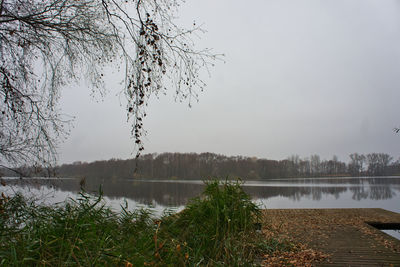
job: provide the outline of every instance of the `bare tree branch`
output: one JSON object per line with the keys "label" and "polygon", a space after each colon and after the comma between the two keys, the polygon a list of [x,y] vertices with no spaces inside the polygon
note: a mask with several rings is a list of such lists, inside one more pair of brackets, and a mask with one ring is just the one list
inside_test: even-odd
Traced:
{"label": "bare tree branch", "polygon": [[175,86],[176,99],[191,101],[198,98],[197,92],[202,90],[205,84],[200,78],[200,69],[209,67],[218,56],[207,50],[196,50],[191,36],[203,30],[195,25],[190,29],[181,29],[174,21],[176,12],[180,4],[180,0],[135,0],[131,1],[115,0],[1,0],[0,5],[0,114],[0,164],[12,164],[49,165],[55,162],[57,154],[57,143],[68,135],[70,119],[62,114],[57,105],[61,88],[67,84],[84,79],[89,81],[93,90],[102,91],[104,87],[104,67],[113,62],[123,67],[124,85],[121,89],[126,97],[128,119],[132,125],[132,136],[139,155],[143,148],[142,138],[145,133],[143,121],[146,114],[145,109],[151,97],[167,90],[166,84]]}

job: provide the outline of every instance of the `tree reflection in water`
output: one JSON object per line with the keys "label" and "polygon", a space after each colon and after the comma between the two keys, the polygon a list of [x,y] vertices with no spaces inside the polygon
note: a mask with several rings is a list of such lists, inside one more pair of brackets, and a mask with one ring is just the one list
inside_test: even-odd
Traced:
{"label": "tree reflection in water", "polygon": [[[399,196],[400,188],[400,178],[389,177],[379,178],[350,178],[292,179],[248,182],[244,188],[254,199],[267,199],[275,197],[284,197],[296,202],[300,201],[304,198],[312,199],[314,201],[321,201],[321,199],[330,196],[337,200],[345,193],[351,192],[353,200],[360,201],[368,199],[373,200],[382,200],[394,198]],[[189,199],[198,196],[203,189],[202,181],[148,181],[126,180],[111,180],[96,181],[90,180],[85,181],[85,190],[94,193],[98,192],[101,184],[104,195],[112,199],[124,198],[128,198],[143,204],[150,205],[156,203],[165,206],[176,206],[185,205]],[[80,180],[76,179],[6,179],[6,184],[15,186],[16,188],[28,185],[38,189],[43,186],[59,190],[77,193],[80,189]]]}

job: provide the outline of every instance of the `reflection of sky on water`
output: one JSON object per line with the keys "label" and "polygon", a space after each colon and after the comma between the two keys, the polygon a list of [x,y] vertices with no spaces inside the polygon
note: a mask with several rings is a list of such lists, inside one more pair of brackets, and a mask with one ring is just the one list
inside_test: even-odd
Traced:
{"label": "reflection of sky on water", "polygon": [[325,195],[319,199],[313,199],[312,196],[303,196],[298,199],[294,200],[286,197],[280,196],[272,197],[267,199],[263,198],[256,200],[262,203],[264,207],[269,208],[280,208],[284,209],[291,208],[295,209],[310,208],[381,208],[392,211],[396,212],[400,212],[400,203],[399,198],[395,199],[383,199],[377,200],[371,199],[355,200],[352,198],[353,194],[349,191],[340,194],[340,197],[338,198],[333,195]]}
{"label": "reflection of sky on water", "polygon": [[[69,201],[76,200],[80,197],[78,192],[63,191],[44,185],[39,187],[25,186],[3,186],[0,191],[6,195],[11,196],[18,192],[23,194],[27,198],[34,201],[38,204],[54,205],[63,204],[66,200]],[[142,209],[142,208],[151,210],[154,216],[159,217],[165,212],[178,212],[183,210],[184,206],[182,205],[171,207],[161,205],[155,202],[146,204],[138,202],[132,199],[119,197],[117,198],[104,196],[103,201],[110,208],[115,211],[121,211],[123,206],[127,210]]]}
{"label": "reflection of sky on water", "polygon": [[399,240],[400,240],[400,231],[398,230],[381,230],[381,231],[386,233],[387,234],[392,236]]}
{"label": "reflection of sky on water", "polygon": [[[267,181],[249,181],[244,184],[244,190],[250,194],[257,202],[268,208],[382,208],[394,211],[400,212],[400,177],[388,177],[386,178],[350,178],[290,179]],[[114,209],[118,210],[126,198],[129,208],[144,207],[153,207],[156,213],[161,213],[165,207],[177,207],[181,209],[192,198],[199,195],[203,189],[203,181],[155,181],[109,180],[102,182],[102,188],[107,203]],[[30,181],[15,179],[5,179],[7,186],[0,186],[0,192],[12,193],[12,190],[20,190],[26,195],[34,196],[45,203],[55,203],[64,201],[68,197],[76,198],[79,187],[79,180],[71,179],[46,180],[42,179],[35,179]],[[98,192],[100,184],[87,180],[85,188],[88,192]]]}

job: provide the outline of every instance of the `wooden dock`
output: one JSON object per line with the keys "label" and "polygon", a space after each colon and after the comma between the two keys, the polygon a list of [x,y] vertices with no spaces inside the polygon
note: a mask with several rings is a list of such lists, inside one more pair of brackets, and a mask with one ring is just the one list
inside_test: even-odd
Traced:
{"label": "wooden dock", "polygon": [[[395,227],[400,225],[400,214],[381,209],[269,209],[263,211],[263,232],[267,237],[276,236],[283,240],[285,239],[295,243],[304,245],[304,250],[309,248],[313,252],[312,255],[327,255],[319,262],[312,262],[309,266],[400,266],[400,241],[371,226],[370,224],[379,225],[385,224],[389,226]],[[288,265],[300,266],[306,263],[298,264],[296,260],[289,261],[285,262]]]}

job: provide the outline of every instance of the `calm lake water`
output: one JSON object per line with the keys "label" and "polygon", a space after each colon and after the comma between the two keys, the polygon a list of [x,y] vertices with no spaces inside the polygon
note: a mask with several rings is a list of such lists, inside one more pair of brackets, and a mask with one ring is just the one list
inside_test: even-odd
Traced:
{"label": "calm lake water", "polygon": [[[244,190],[250,194],[255,202],[266,208],[381,208],[392,211],[400,212],[400,177],[378,177],[374,178],[324,178],[280,179],[265,181],[248,181],[244,183]],[[150,207],[157,213],[161,213],[165,208],[181,210],[190,198],[197,196],[203,191],[203,181],[197,181],[173,180],[159,181],[108,180],[101,183],[106,202],[114,209],[119,209],[121,205],[128,205],[128,208],[145,207]],[[66,198],[76,198],[80,188],[79,179],[27,179],[3,178],[7,186],[0,186],[0,192],[10,195],[19,191],[29,197],[35,197],[37,201],[50,204],[63,202]],[[88,192],[96,193],[99,189],[99,184],[92,184],[87,181],[85,187]]]}
{"label": "calm lake water", "polygon": [[[370,177],[366,178],[326,178],[280,179],[264,181],[248,181],[243,184],[244,190],[252,196],[253,200],[263,208],[354,208],[381,208],[400,213],[400,177]],[[165,210],[174,211],[181,211],[191,198],[198,196],[202,191],[204,186],[202,181],[176,180],[153,181],[113,180],[102,181],[102,188],[106,204],[116,211],[121,210],[121,205],[128,209],[141,208],[150,208],[156,216],[160,216]],[[80,188],[80,179],[63,179],[59,178],[51,179],[46,178],[30,179],[2,178],[6,186],[0,185],[0,193],[11,195],[19,192],[39,203],[52,204],[62,203],[68,198],[77,199]],[[84,188],[88,191],[95,194],[99,192],[100,184],[87,181]],[[400,231],[384,230],[389,234],[400,240]]]}

